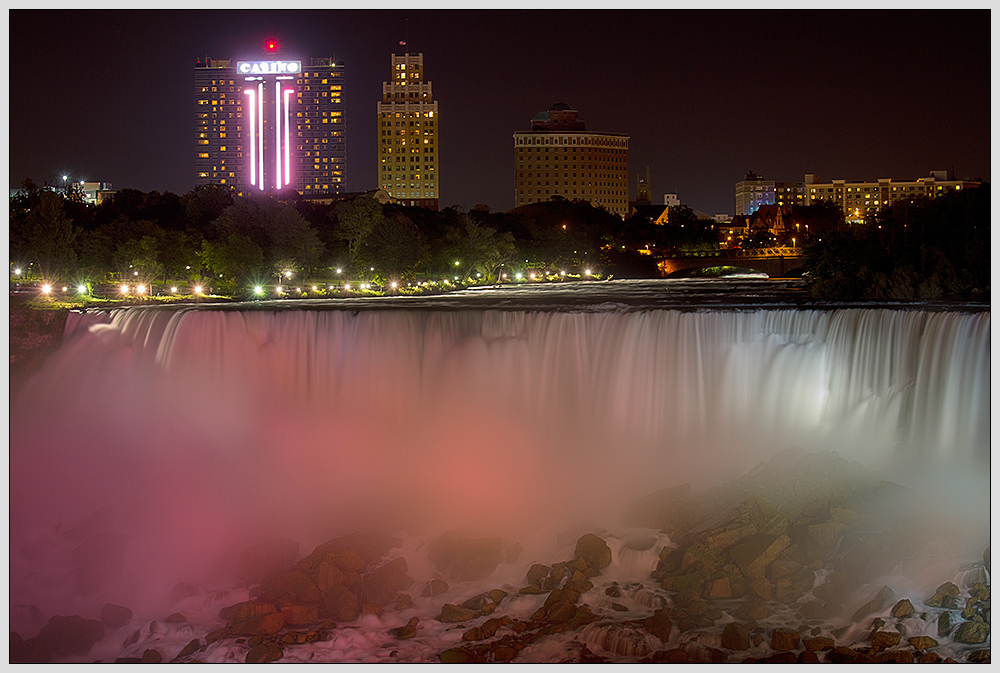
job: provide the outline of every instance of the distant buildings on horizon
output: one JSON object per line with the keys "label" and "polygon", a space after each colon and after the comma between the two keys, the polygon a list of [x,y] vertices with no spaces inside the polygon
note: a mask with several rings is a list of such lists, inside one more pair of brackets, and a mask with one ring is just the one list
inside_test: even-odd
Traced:
{"label": "distant buildings on horizon", "polygon": [[[194,185],[223,185],[238,194],[296,192],[315,202],[344,199],[348,165],[344,98],[345,66],[333,58],[283,59],[276,41],[268,41],[256,60],[199,59],[194,66]],[[636,178],[636,200],[629,201],[628,133],[588,131],[577,110],[566,103],[556,103],[532,117],[529,130],[514,132],[514,208],[558,198],[584,201],[625,218],[638,210],[661,213],[653,219],[665,223],[668,209],[682,205],[678,193],[663,193],[663,207],[653,206],[650,168]],[[440,202],[440,116],[430,80],[425,79],[423,53],[391,54],[390,80],[383,82],[381,100],[377,102],[378,134],[377,186],[371,190],[383,200],[438,210]],[[765,206],[777,205],[780,212],[821,202],[836,203],[849,220],[861,220],[866,213],[904,199],[931,197],[979,185],[979,181],[954,179],[947,171],[935,170],[916,180],[883,179],[855,182],[841,179],[823,182],[814,174],[805,174],[803,182],[780,182],[749,172],[735,184],[734,211],[736,217],[749,217]],[[80,183],[85,202],[98,203],[112,191],[107,183]],[[715,214],[717,223],[734,219],[727,214]]]}
{"label": "distant buildings on horizon", "polygon": [[860,221],[868,212],[882,208],[898,201],[920,197],[935,198],[949,192],[978,186],[981,182],[967,179],[957,180],[945,170],[932,170],[929,176],[907,181],[890,178],[881,178],[875,181],[852,182],[841,179],[823,183],[816,174],[805,174],[803,182],[778,182],[764,178],[750,171],[735,186],[735,216],[751,216],[764,206],[776,205],[780,211],[788,212],[794,206],[807,206],[822,202],[832,203],[840,207],[848,221]]}

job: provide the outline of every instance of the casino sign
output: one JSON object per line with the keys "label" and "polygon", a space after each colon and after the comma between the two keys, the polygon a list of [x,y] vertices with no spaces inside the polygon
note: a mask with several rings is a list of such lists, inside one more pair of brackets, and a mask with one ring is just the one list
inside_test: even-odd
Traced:
{"label": "casino sign", "polygon": [[239,74],[244,75],[292,74],[301,72],[301,61],[256,61],[254,62],[242,61],[237,62],[237,70]]}

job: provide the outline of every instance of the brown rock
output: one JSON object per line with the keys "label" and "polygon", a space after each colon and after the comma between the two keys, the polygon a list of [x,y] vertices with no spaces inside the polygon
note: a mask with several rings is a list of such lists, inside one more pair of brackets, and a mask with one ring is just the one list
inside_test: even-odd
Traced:
{"label": "brown rock", "polygon": [[918,636],[907,639],[911,646],[918,650],[926,650],[937,646],[938,644],[936,640],[928,636]]}
{"label": "brown rock", "polygon": [[179,613],[174,613],[165,618],[164,621],[167,623],[185,623],[187,620],[186,616],[178,612]]}
{"label": "brown rock", "polygon": [[541,586],[542,580],[548,576],[551,572],[552,568],[542,564],[533,564],[529,569],[527,573],[527,581],[529,585],[537,585]]}
{"label": "brown rock", "polygon": [[343,587],[336,587],[324,596],[321,603],[322,611],[326,616],[337,621],[344,622],[354,621],[361,613],[360,600],[354,593]]}
{"label": "brown rock", "polygon": [[990,656],[990,649],[984,649],[982,650],[977,650],[972,652],[967,655],[966,660],[971,663],[983,663],[987,664],[991,663]]}
{"label": "brown rock", "polygon": [[101,622],[94,620],[86,620],[79,616],[53,616],[41,631],[38,636],[50,652],[59,655],[84,655],[90,652],[94,644],[101,640],[104,636],[105,631],[104,626]]}
{"label": "brown rock", "polygon": [[721,643],[724,648],[735,651],[743,651],[750,648],[750,632],[746,625],[739,622],[730,622],[724,629],[722,634]]}
{"label": "brown rock", "polygon": [[660,608],[655,610],[652,616],[646,618],[644,624],[647,631],[665,643],[669,640],[673,625],[667,610]]}
{"label": "brown rock", "polygon": [[755,577],[750,583],[750,592],[766,601],[772,599],[773,595],[773,588],[771,582],[764,577]]}
{"label": "brown rock", "polygon": [[327,554],[322,556],[313,572],[313,577],[317,588],[321,593],[326,594],[335,587],[343,585],[347,580],[347,575],[337,564],[331,555]]}
{"label": "brown rock", "polygon": [[407,639],[415,637],[420,619],[416,617],[412,617],[405,626],[390,629],[388,632],[390,636],[401,639]]}
{"label": "brown rock", "polygon": [[230,632],[236,635],[268,635],[279,632],[284,626],[284,615],[280,612],[273,612],[271,613],[254,615],[243,619],[238,619],[230,620],[228,627]]}
{"label": "brown rock", "polygon": [[146,649],[143,653],[141,660],[141,663],[150,664],[162,663],[163,658],[159,651],[155,649]]}
{"label": "brown rock", "polygon": [[878,612],[882,610],[893,595],[893,591],[887,586],[883,586],[876,596],[856,610],[852,618],[852,622],[859,622],[867,616]]}
{"label": "brown rock", "polygon": [[517,651],[513,648],[506,645],[500,645],[493,649],[493,657],[495,662],[505,663],[513,661],[517,656]]}
{"label": "brown rock", "polygon": [[877,652],[885,649],[889,647],[893,647],[899,644],[901,638],[901,634],[897,632],[883,631],[876,631],[871,637],[872,650]]}
{"label": "brown rock", "polygon": [[891,615],[896,618],[903,618],[908,616],[914,614],[915,610],[909,599],[902,599],[894,605],[891,611]]}
{"label": "brown rock", "polygon": [[442,663],[446,663],[467,664],[476,662],[476,658],[472,652],[464,648],[453,648],[444,651],[439,656]]}
{"label": "brown rock", "polygon": [[196,638],[192,640],[176,655],[175,659],[179,659],[190,655],[202,649],[203,647],[201,640]]}
{"label": "brown rock", "polygon": [[318,603],[321,597],[320,589],[309,574],[300,570],[284,572],[265,579],[261,583],[264,600],[280,606],[299,604]]}
{"label": "brown rock", "polygon": [[448,591],[449,587],[448,583],[442,579],[435,578],[428,582],[425,586],[421,593],[421,597],[431,597],[439,595]]}
{"label": "brown rock", "polygon": [[106,626],[113,629],[119,628],[125,625],[132,619],[133,613],[129,608],[118,605],[107,603],[102,607],[100,621]]}
{"label": "brown rock", "polygon": [[591,533],[582,536],[578,539],[574,553],[574,559],[577,561],[584,560],[589,568],[600,570],[610,565],[612,558],[612,553],[610,548],[604,540],[598,536]]}
{"label": "brown rock", "polygon": [[22,641],[20,637],[17,633],[12,632],[11,636],[9,654],[9,663],[13,664],[48,663],[51,661],[51,655],[48,647],[41,638],[37,637]]}
{"label": "brown rock", "polygon": [[442,606],[441,614],[437,618],[438,621],[449,623],[455,623],[474,619],[479,616],[477,611],[472,610],[453,604],[446,604]]}
{"label": "brown rock", "polygon": [[319,621],[318,604],[314,604],[305,605],[286,605],[281,607],[281,612],[284,618],[285,624],[291,626],[300,626],[312,624]]}
{"label": "brown rock", "polygon": [[835,646],[835,642],[833,638],[822,636],[818,636],[818,637],[803,639],[802,643],[806,650],[812,652],[816,652],[826,650],[832,650]]}
{"label": "brown rock", "polygon": [[269,663],[278,660],[284,655],[280,645],[272,641],[264,640],[251,648],[246,657],[245,663]]}
{"label": "brown rock", "polygon": [[890,663],[911,664],[915,662],[915,657],[912,652],[899,650],[884,652],[872,655],[873,663]]}
{"label": "brown rock", "polygon": [[733,596],[729,577],[724,577],[718,579],[709,581],[705,591],[704,597],[710,600],[731,598]]}
{"label": "brown rock", "polygon": [[737,619],[746,620],[754,619],[759,620],[767,617],[770,613],[766,606],[765,601],[758,596],[754,595],[749,595],[735,611],[734,615]]}
{"label": "brown rock", "polygon": [[772,630],[771,639],[771,648],[776,651],[783,652],[798,649],[800,645],[800,635],[798,631],[784,628],[776,628]]}
{"label": "brown rock", "polygon": [[790,545],[791,541],[786,534],[774,535],[760,532],[741,541],[730,550],[730,555],[745,576],[752,578],[764,576],[768,566],[776,560],[781,551]]}

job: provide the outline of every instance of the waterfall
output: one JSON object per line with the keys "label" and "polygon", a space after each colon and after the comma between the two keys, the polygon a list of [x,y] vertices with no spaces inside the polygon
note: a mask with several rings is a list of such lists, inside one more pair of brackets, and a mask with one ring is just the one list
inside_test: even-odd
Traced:
{"label": "waterfall", "polygon": [[[31,551],[57,535],[91,526],[130,534],[116,574],[93,561],[98,583],[118,574],[133,589],[142,582],[132,558],[146,564],[142,571],[181,575],[238,540],[279,531],[309,539],[370,526],[429,530],[454,527],[516,535],[578,519],[611,521],[629,502],[645,493],[687,481],[706,483],[737,476],[781,449],[831,450],[875,469],[931,475],[940,487],[961,481],[988,503],[990,313],[876,309],[637,310],[575,311],[243,310],[153,306],[74,314],[67,323],[64,345],[22,389],[11,405],[11,500],[12,594],[36,592],[70,580],[49,578]],[[23,565],[31,581],[14,576]]]}

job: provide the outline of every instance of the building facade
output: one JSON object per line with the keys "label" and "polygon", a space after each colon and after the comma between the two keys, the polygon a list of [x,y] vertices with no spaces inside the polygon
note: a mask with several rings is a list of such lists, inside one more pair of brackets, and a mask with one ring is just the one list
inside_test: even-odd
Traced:
{"label": "building facade", "polygon": [[345,112],[343,100],[345,67],[333,58],[313,58],[306,60],[280,57],[276,43],[269,42],[263,54],[254,59],[240,60],[206,58],[195,63],[195,110],[196,132],[195,185],[225,185],[241,196],[255,192],[275,193],[294,190],[307,196],[315,194],[339,194],[344,190],[347,170]]}
{"label": "building facade", "polygon": [[515,167],[515,207],[552,200],[555,196],[571,200],[583,200],[626,218],[630,210],[628,187],[628,146],[629,138],[628,134],[585,131],[585,121],[578,119],[578,113],[565,103],[556,103],[550,110],[541,112],[531,120],[531,131],[514,133]]}
{"label": "building facade", "polygon": [[761,206],[775,203],[775,184],[773,180],[767,180],[751,171],[745,174],[744,180],[736,183],[735,192],[735,215],[749,215],[753,213]]}
{"label": "building facade", "polygon": [[980,182],[969,180],[956,180],[945,171],[930,171],[930,175],[910,181],[896,181],[891,178],[881,178],[872,182],[852,182],[844,180],[835,180],[828,182],[822,182],[813,174],[806,174],[803,186],[806,201],[805,206],[824,201],[834,203],[841,208],[847,221],[861,221],[867,213],[879,210],[898,201],[919,198],[935,198],[950,192],[979,186]]}
{"label": "building facade", "polygon": [[439,159],[438,138],[439,126],[438,103],[434,100],[431,82],[424,79],[423,54],[392,54],[391,80],[383,83],[382,100],[377,104],[379,143],[378,184],[397,202],[404,205],[425,207],[437,210],[439,205]]}

